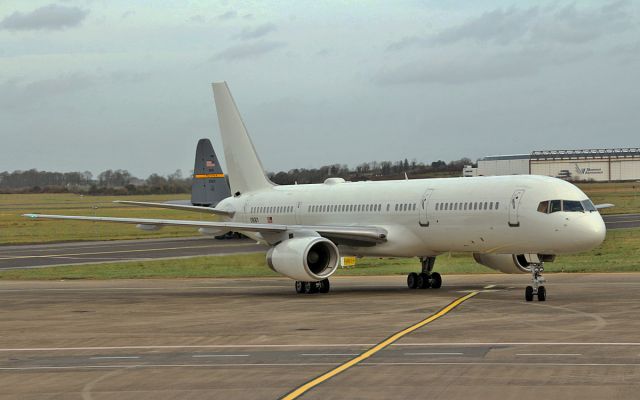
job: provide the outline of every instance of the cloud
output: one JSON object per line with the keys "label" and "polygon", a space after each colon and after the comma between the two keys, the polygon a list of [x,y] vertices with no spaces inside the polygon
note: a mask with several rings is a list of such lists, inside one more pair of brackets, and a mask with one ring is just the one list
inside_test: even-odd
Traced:
{"label": "cloud", "polygon": [[75,74],[61,75],[56,77],[28,82],[24,82],[19,79],[9,79],[0,85],[0,104],[10,109],[30,107],[52,98],[84,90],[95,85],[98,81],[93,77],[80,73],[73,73]]}
{"label": "cloud", "polygon": [[374,77],[374,82],[380,85],[427,84],[463,84],[511,78],[524,77],[534,75],[544,68],[566,64],[582,60],[591,54],[587,52],[557,52],[540,49],[525,49],[527,50],[484,53],[475,55],[469,54],[460,54],[447,57],[449,58],[435,57],[431,59],[419,61],[384,70]]}
{"label": "cloud", "polygon": [[190,22],[197,23],[201,24],[206,22],[206,21],[203,15],[198,14],[192,16],[187,20]]}
{"label": "cloud", "polygon": [[407,36],[395,42],[393,42],[387,46],[386,51],[397,51],[402,50],[408,47],[411,47],[417,45],[421,45],[426,44],[427,41],[423,38],[416,36]]}
{"label": "cloud", "polygon": [[13,30],[59,30],[79,25],[85,19],[89,12],[79,8],[52,4],[44,6],[27,13],[15,12],[0,21],[0,29]]}
{"label": "cloud", "polygon": [[272,41],[261,41],[256,43],[243,44],[232,46],[216,54],[213,58],[215,60],[219,59],[234,60],[246,59],[249,58],[262,55],[273,51],[286,45],[282,42]]}
{"label": "cloud", "polygon": [[217,19],[220,20],[228,20],[233,19],[237,17],[237,12],[233,10],[231,10],[217,16]]}
{"label": "cloud", "polygon": [[277,29],[276,25],[271,23],[266,23],[253,28],[245,28],[242,32],[234,37],[243,40],[249,40],[259,38],[264,36]]}
{"label": "cloud", "polygon": [[613,2],[596,9],[584,10],[578,10],[574,4],[555,10],[546,20],[535,24],[531,29],[532,40],[566,43],[584,43],[592,41],[609,34],[621,32],[631,27],[631,16],[626,10],[628,2],[624,1]]}
{"label": "cloud", "polygon": [[547,7],[532,7],[524,9],[514,7],[489,11],[458,25],[447,28],[432,36],[409,36],[388,45],[387,51],[398,51],[410,47],[429,47],[455,44],[461,42],[473,42],[484,44],[504,46],[514,43],[527,45],[576,44],[586,43],[607,35],[628,30],[632,25],[627,1],[608,2],[600,7],[579,8],[574,4],[564,6],[554,5]]}

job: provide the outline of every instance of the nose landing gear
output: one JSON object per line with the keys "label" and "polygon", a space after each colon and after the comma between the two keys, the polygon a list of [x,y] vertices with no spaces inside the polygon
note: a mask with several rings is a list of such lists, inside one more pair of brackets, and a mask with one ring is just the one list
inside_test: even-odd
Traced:
{"label": "nose landing gear", "polygon": [[532,282],[533,286],[527,286],[525,290],[525,300],[528,302],[532,301],[535,295],[537,295],[539,301],[546,301],[546,289],[542,284],[546,281],[542,274],[544,270],[543,262],[538,264],[531,264]]}
{"label": "nose landing gear", "polygon": [[436,272],[432,272],[435,261],[435,257],[420,257],[422,268],[421,274],[413,272],[407,275],[407,285],[409,289],[425,289],[430,288],[437,289],[442,286],[442,278],[440,274]]}

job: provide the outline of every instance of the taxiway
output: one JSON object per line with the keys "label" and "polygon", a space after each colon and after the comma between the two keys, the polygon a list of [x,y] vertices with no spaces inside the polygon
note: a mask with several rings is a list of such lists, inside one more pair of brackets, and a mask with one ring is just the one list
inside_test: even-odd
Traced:
{"label": "taxiway", "polygon": [[300,397],[306,399],[366,398],[371,399],[410,398],[467,399],[471,398],[564,399],[634,398],[640,389],[640,290],[640,274],[548,274],[548,302],[525,303],[522,295],[527,276],[489,275],[445,276],[443,289],[408,291],[403,277],[332,277],[332,292],[325,295],[296,295],[288,279],[212,279],[28,282],[0,282],[0,388],[0,398],[33,399],[39,398],[128,399],[212,398],[272,399],[281,397],[314,378],[345,363],[394,334],[435,313],[454,300],[475,291],[480,293],[440,318],[412,332],[358,364],[325,381]]}

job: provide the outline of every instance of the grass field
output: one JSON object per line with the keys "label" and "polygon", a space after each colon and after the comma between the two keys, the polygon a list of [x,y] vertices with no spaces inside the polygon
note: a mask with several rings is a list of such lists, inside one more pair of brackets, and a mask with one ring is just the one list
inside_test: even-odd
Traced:
{"label": "grass field", "polygon": [[[30,220],[20,216],[24,213],[38,213],[153,218],[166,218],[200,220],[212,220],[212,216],[196,213],[118,205],[111,202],[115,200],[161,201],[180,199],[187,199],[188,195],[115,196],[83,196],[71,194],[16,194],[14,195],[0,195],[0,244],[18,244],[77,241],[129,239],[198,236],[197,231],[192,228],[165,227],[158,231],[150,232],[141,231],[131,225],[107,223],[92,223],[77,221]],[[616,207],[603,210],[603,214],[640,213],[640,183],[588,183],[579,185],[592,199],[596,203],[614,203]]]}
{"label": "grass field", "polygon": [[99,223],[76,221],[30,220],[20,215],[24,213],[34,213],[151,218],[170,218],[196,220],[205,219],[212,220],[211,216],[198,213],[119,205],[111,201],[116,200],[132,200],[160,202],[188,197],[184,195],[118,196],[83,196],[71,194],[14,194],[10,195],[0,195],[0,244],[18,244],[75,241],[128,239],[171,237],[198,236],[194,228],[183,228],[167,227],[155,232],[142,231],[129,224]]}
{"label": "grass field", "polygon": [[[0,271],[0,280],[110,279],[165,278],[261,277],[278,276],[267,267],[264,253],[255,254],[200,257],[170,260],[140,261],[76,266],[67,266],[31,269]],[[588,253],[573,255],[558,256],[555,262],[546,264],[545,269],[549,272],[627,272],[640,270],[640,228],[608,231],[606,241],[599,247]],[[419,270],[418,259],[388,259],[362,258],[353,268],[337,270],[337,275],[384,275],[403,274]],[[470,254],[454,253],[441,255],[437,258],[436,269],[442,274],[461,273],[490,273],[494,271],[475,263]]]}

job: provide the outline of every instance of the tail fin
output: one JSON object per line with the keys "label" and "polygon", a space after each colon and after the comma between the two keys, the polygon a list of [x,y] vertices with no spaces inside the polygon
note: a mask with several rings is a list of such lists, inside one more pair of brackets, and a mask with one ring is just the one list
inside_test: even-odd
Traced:
{"label": "tail fin", "polygon": [[226,82],[218,82],[212,84],[222,140],[231,189],[232,193],[236,196],[246,192],[267,188],[274,185],[266,176],[264,170],[242,120]]}
{"label": "tail fin", "polygon": [[230,196],[230,190],[225,178],[223,172],[212,145],[209,139],[200,139],[197,145],[195,159],[194,173],[192,187],[191,200],[191,204],[201,206],[214,206],[223,199]]}

